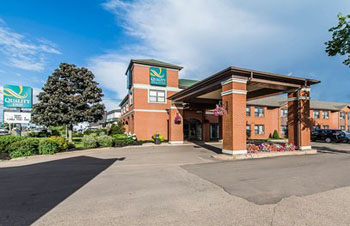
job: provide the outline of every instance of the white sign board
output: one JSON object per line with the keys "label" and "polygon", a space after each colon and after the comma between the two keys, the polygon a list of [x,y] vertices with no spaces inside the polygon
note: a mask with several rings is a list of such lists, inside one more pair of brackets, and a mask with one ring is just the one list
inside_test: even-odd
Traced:
{"label": "white sign board", "polygon": [[6,112],[5,110],[4,115],[4,122],[7,123],[16,123],[25,124],[30,123],[31,119],[31,113],[27,112]]}

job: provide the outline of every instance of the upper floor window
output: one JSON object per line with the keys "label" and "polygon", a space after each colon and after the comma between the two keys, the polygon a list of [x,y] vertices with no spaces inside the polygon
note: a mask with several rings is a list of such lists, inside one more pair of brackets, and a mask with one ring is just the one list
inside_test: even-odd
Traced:
{"label": "upper floor window", "polygon": [[248,106],[246,108],[246,116],[251,116],[251,108],[252,107]]}
{"label": "upper floor window", "polygon": [[324,119],[328,119],[329,117],[329,111],[323,111],[323,117]]}
{"label": "upper floor window", "polygon": [[264,115],[264,108],[262,107],[255,107],[255,116],[258,117],[263,117]]}
{"label": "upper floor window", "polygon": [[340,119],[345,119],[345,112],[340,112]]}
{"label": "upper floor window", "polygon": [[129,104],[132,105],[133,105],[133,93],[134,92],[130,91],[129,96]]}
{"label": "upper floor window", "polygon": [[288,109],[281,109],[281,117],[287,117],[288,115]]}
{"label": "upper floor window", "polygon": [[166,102],[165,95],[165,91],[163,90],[155,90],[151,89],[150,91],[149,89],[149,102],[152,103],[164,103]]}
{"label": "upper floor window", "polygon": [[255,131],[254,130],[255,134],[264,134],[264,125],[255,125],[254,129]]}
{"label": "upper floor window", "polygon": [[313,118],[319,119],[320,117],[320,111],[318,110],[314,110],[313,113]]}

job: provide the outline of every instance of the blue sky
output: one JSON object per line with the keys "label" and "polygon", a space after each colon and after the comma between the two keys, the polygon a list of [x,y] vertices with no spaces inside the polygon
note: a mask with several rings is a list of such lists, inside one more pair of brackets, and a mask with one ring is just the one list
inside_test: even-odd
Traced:
{"label": "blue sky", "polygon": [[268,0],[260,1],[230,0],[213,1],[191,0],[154,0],[144,1],[140,0],[128,1],[115,0],[105,1],[89,0],[53,1],[34,0],[28,1],[0,0],[0,84],[20,84],[34,87],[36,94],[53,70],[63,61],[86,67],[93,71],[105,94],[105,102],[108,109],[115,108],[126,92],[125,78],[124,73],[130,58],[153,58],[184,66],[184,70],[180,72],[180,77],[195,79],[204,78],[230,65],[271,72],[320,79],[322,83],[312,88],[312,99],[345,102],[350,102],[350,69],[342,64],[343,57],[328,57],[324,51],[325,47],[324,42],[330,39],[329,28],[337,23],[336,15],[340,12],[344,14],[350,13],[350,2],[345,0],[324,1],[312,0]]}

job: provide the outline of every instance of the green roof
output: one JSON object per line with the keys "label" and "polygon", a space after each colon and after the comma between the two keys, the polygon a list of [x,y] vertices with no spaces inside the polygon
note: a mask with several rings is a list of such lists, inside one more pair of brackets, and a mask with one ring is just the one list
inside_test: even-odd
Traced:
{"label": "green roof", "polygon": [[161,67],[173,69],[181,70],[183,67],[173,64],[168,63],[161,61],[153,59],[131,59],[128,67],[127,71],[131,68],[134,63],[145,65],[147,65]]}
{"label": "green roof", "polygon": [[198,82],[198,80],[183,79],[179,79],[179,88],[186,88],[193,85],[194,84]]}

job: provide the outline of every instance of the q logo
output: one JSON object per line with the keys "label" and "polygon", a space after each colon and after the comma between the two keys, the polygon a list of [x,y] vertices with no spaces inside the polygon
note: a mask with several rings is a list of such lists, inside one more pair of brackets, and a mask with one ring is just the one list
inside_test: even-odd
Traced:
{"label": "q logo", "polygon": [[167,84],[167,70],[163,68],[155,67],[150,67],[150,83],[151,85],[162,86],[166,86]]}
{"label": "q logo", "polygon": [[23,86],[18,86],[19,90],[18,92],[17,92],[10,88],[4,88],[3,93],[4,96],[17,98],[20,99],[24,99],[28,97],[28,93],[26,93],[22,95],[23,91]]}

